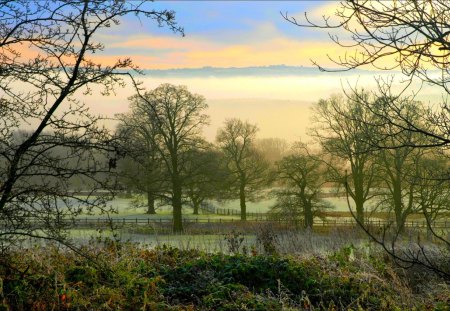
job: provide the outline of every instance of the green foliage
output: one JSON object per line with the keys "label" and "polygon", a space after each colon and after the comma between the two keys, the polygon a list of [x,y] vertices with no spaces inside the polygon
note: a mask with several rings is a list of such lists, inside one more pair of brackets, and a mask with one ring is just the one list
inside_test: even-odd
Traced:
{"label": "green foliage", "polygon": [[321,309],[328,310],[366,309],[389,310],[417,308],[426,308],[440,310],[448,303],[448,290],[434,297],[414,297],[401,278],[402,273],[396,273],[390,262],[381,257],[366,255],[353,246],[342,249],[327,257],[316,256],[305,259],[267,255],[219,254],[209,254],[194,250],[184,251],[164,245],[152,250],[140,248],[133,244],[111,245],[113,244],[90,244],[83,251],[96,260],[92,261],[82,257],[50,247],[25,250],[11,255],[10,267],[0,266],[0,276],[2,283],[3,309],[22,310],[44,310],[48,309],[73,310],[257,310]]}
{"label": "green foliage", "polygon": [[273,297],[253,293],[245,286],[238,284],[227,284],[211,288],[210,294],[203,296],[202,303],[208,310],[219,310],[223,311],[228,310],[232,311],[233,310],[281,310],[282,306],[280,302]]}

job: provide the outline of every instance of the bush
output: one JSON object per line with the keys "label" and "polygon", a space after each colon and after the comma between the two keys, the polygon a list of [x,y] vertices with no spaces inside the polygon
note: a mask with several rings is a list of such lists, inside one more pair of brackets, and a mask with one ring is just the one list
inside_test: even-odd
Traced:
{"label": "bush", "polygon": [[347,247],[327,257],[316,256],[305,259],[267,255],[248,256],[244,255],[209,254],[194,250],[182,251],[178,249],[164,246],[153,250],[143,249],[131,244],[124,244],[119,247],[89,245],[84,250],[94,261],[50,247],[24,250],[11,255],[10,266],[0,266],[0,296],[3,300],[0,309],[23,310],[117,310],[241,310],[324,309],[344,310],[351,309],[393,310],[398,309],[431,309],[442,310],[449,302],[448,288],[444,286],[432,295],[416,295],[408,285],[405,271],[400,271],[382,256],[367,254],[353,247]]}

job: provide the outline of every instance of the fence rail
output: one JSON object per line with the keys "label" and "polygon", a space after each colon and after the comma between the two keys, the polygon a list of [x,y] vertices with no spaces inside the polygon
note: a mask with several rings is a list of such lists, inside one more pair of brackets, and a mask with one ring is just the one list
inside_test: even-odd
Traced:
{"label": "fence rail", "polygon": [[[207,213],[224,216],[230,216],[239,215],[240,217],[241,213],[240,210],[238,210],[227,208],[219,208],[217,207],[213,204],[209,202],[202,202],[204,203],[200,204],[200,209]],[[268,218],[268,214],[266,213],[248,212],[246,213],[247,217],[252,217],[260,219],[267,218]]]}
{"label": "fence rail", "polygon": [[[77,227],[85,227],[130,225],[136,225],[140,226],[151,225],[165,225],[172,224],[173,220],[170,218],[110,218],[102,218],[80,218],[60,220],[60,224]],[[223,218],[185,218],[182,223],[189,224],[228,224],[233,223],[238,224],[253,224],[257,223],[278,224],[301,226],[303,222],[290,219],[280,219],[258,218],[250,219],[243,221],[239,219]],[[339,227],[356,226],[356,222],[352,219],[343,219],[325,220],[314,219],[314,227]],[[370,220],[365,223],[369,226],[384,227],[396,224],[391,221],[382,220]],[[405,228],[427,228],[426,220],[422,221],[409,221],[405,222]],[[437,221],[433,223],[433,228],[438,229],[445,229],[450,228],[450,221]],[[29,219],[28,223],[33,224],[37,227],[41,226],[46,224],[39,219]],[[0,229],[5,225],[0,223]]]}
{"label": "fence rail", "polygon": [[[168,223],[172,224],[173,220],[168,218],[153,219],[133,218],[135,219],[127,218],[120,219],[116,218],[111,219],[99,218],[94,219],[90,218],[86,218],[84,219],[76,219],[71,221],[71,223],[76,225],[91,224],[101,224],[99,223],[107,224],[111,223],[116,224],[127,224],[146,225]],[[243,223],[245,222],[239,219],[221,218],[187,218],[183,219],[183,223]],[[353,220],[314,220],[314,226],[355,226],[357,223]],[[244,221],[250,223],[301,223],[298,221],[294,221],[290,219],[272,219],[257,218]],[[365,225],[372,226],[376,226],[380,227],[394,225],[393,222],[385,220],[368,220]],[[405,227],[412,228],[426,228],[427,225],[426,221],[405,221]],[[433,224],[433,228],[450,228],[450,221],[438,221]]]}

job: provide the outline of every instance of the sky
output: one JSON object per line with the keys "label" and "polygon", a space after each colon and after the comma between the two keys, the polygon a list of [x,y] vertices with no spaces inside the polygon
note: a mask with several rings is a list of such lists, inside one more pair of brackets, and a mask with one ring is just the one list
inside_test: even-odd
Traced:
{"label": "sky", "polygon": [[[155,23],[144,18],[126,17],[118,27],[101,32],[96,39],[105,44],[105,51],[94,55],[106,65],[121,57],[128,56],[147,73],[139,78],[147,89],[152,89],[163,83],[186,85],[191,92],[203,95],[209,106],[207,113],[211,116],[210,126],[204,130],[207,139],[213,142],[217,130],[227,118],[239,118],[257,124],[260,130],[259,137],[280,137],[292,142],[298,140],[305,141],[310,127],[311,107],[314,103],[333,94],[343,93],[341,89],[356,85],[370,89],[376,87],[374,76],[393,74],[373,71],[369,68],[345,73],[321,72],[311,64],[313,60],[326,67],[337,67],[327,58],[343,55],[344,51],[331,41],[327,32],[323,30],[295,26],[285,20],[280,12],[285,13],[303,22],[305,11],[312,20],[320,22],[323,15],[331,17],[338,3],[334,1],[158,1],[148,5],[156,9],[175,10],[177,23],[185,29],[185,37],[165,27],[158,27]],[[128,111],[127,97],[132,95],[131,86],[117,91],[116,97],[102,98],[95,94],[84,99],[96,112],[109,116]],[[424,99],[432,92],[424,90]],[[338,35],[345,39],[343,32],[334,32]]]}
{"label": "sky", "polygon": [[281,13],[286,13],[301,20],[306,11],[313,20],[320,21],[321,14],[331,14],[336,1],[221,1],[158,1],[149,5],[156,10],[166,9],[175,11],[178,24],[186,30],[183,38],[166,27],[160,27],[148,20],[127,16],[119,27],[115,27],[113,34],[109,29],[101,34],[100,39],[106,43],[106,51],[98,55],[105,60],[114,59],[118,56],[129,55],[143,68],[161,69],[182,68],[195,68],[207,66],[220,67],[232,67],[265,66],[279,64],[295,66],[311,66],[310,58],[322,55],[321,59],[326,60],[326,55],[318,52],[333,52],[338,49],[328,38],[327,32],[297,27],[289,23],[282,17]]}

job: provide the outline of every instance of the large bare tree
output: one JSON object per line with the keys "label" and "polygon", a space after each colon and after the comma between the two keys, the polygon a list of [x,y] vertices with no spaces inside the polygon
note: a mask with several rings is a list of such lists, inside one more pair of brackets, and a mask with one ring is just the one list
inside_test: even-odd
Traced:
{"label": "large bare tree", "polygon": [[[315,138],[319,141],[323,150],[327,153],[344,161],[349,174],[348,183],[349,194],[355,204],[357,218],[361,222],[365,222],[366,203],[374,196],[373,189],[376,185],[376,163],[370,143],[366,135],[375,135],[370,127],[364,126],[361,120],[365,121],[371,118],[371,112],[365,106],[359,97],[352,97],[346,98],[342,96],[333,96],[328,99],[319,101],[313,108],[314,113],[313,116],[314,127],[312,133]],[[329,167],[331,172],[333,172],[331,179],[341,187],[344,180],[344,176],[347,172],[342,169],[342,163],[331,161],[325,161]],[[360,92],[359,96],[366,99],[369,97],[369,93],[364,94]]]}
{"label": "large bare tree", "polygon": [[153,121],[148,119],[148,116],[143,114],[137,108],[128,113],[118,115],[120,122],[116,132],[116,136],[119,148],[124,156],[117,163],[117,173],[119,178],[119,182],[127,193],[136,192],[147,195],[146,214],[156,214],[155,202],[158,197],[166,192],[168,185],[167,175],[161,158],[156,145],[155,146],[157,133],[154,128]]}
{"label": "large bare tree", "polygon": [[[127,56],[106,67],[92,55],[105,49],[98,34],[120,23],[121,18],[128,15],[138,15],[154,20],[161,26],[166,25],[174,31],[183,31],[175,23],[173,11],[154,11],[150,3],[122,1],[0,1],[0,191],[0,243],[5,250],[24,235],[62,241],[66,236],[60,232],[66,223],[63,219],[76,216],[84,206],[90,208],[103,206],[104,200],[99,197],[79,197],[72,189],[71,179],[76,176],[83,179],[89,185],[88,194],[93,194],[96,190],[111,185],[107,182],[106,173],[115,165],[107,165],[107,157],[115,158],[114,149],[108,132],[98,125],[99,118],[91,114],[79,98],[84,94],[91,93],[94,87],[102,88],[102,94],[109,94],[118,86],[123,85],[123,76],[130,76],[130,70],[137,69]],[[16,136],[17,129],[28,129],[25,135]]]}
{"label": "large bare tree", "polygon": [[156,149],[167,173],[170,183],[170,189],[168,196],[172,204],[173,210],[173,232],[183,232],[182,213],[182,209],[183,187],[187,181],[186,171],[191,151],[204,145],[201,136],[202,127],[208,123],[208,116],[203,112],[207,107],[204,97],[189,92],[186,87],[167,84],[163,84],[153,90],[143,93],[140,92],[132,98],[132,108],[134,116],[141,116],[144,123],[143,126],[150,126],[154,134],[146,138],[152,139],[152,144]]}
{"label": "large bare tree", "polygon": [[[336,64],[338,68],[327,68],[313,59],[314,64],[324,71],[345,71],[357,68],[375,67],[380,70],[400,70],[406,78],[405,90],[412,83],[414,79],[438,86],[447,94],[450,94],[450,67],[448,66],[450,58],[450,3],[446,0],[420,0],[392,1],[376,0],[372,1],[362,0],[347,0],[336,3],[336,10],[332,16],[324,16],[322,21],[312,20],[305,12],[305,19],[300,19],[287,13],[283,15],[286,20],[297,26],[329,30],[330,39],[346,50],[344,55],[327,55]],[[399,103],[393,100],[389,108],[389,122],[402,129],[425,135],[429,141],[423,141],[417,146],[442,145],[450,145],[450,121],[449,106],[446,100],[426,112],[422,117],[425,123],[432,123],[432,127],[424,128],[406,118]],[[392,81],[381,81],[382,89],[386,90]]]}

